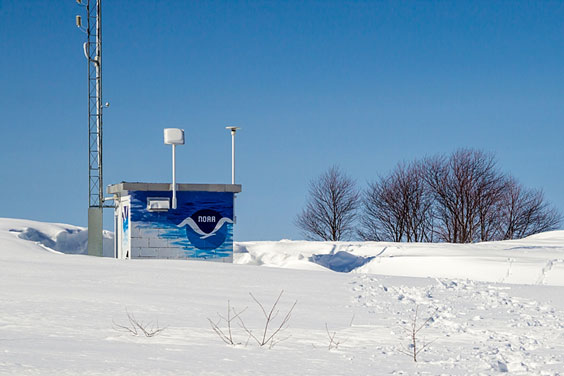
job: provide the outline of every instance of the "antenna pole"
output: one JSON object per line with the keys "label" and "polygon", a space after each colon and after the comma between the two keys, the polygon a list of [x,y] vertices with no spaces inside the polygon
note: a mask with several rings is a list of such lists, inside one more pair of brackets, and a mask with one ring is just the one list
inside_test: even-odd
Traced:
{"label": "antenna pole", "polygon": [[164,128],[164,144],[172,144],[172,187],[171,185],[172,193],[172,209],[177,209],[177,201],[176,192],[177,188],[176,181],[176,158],[175,149],[176,145],[183,145],[185,142],[184,133],[184,129],[174,128]]}
{"label": "antenna pole", "polygon": [[236,131],[240,129],[239,127],[231,126],[227,126],[226,129],[230,130],[231,134],[232,144],[232,165],[231,163],[232,171],[232,175],[231,184],[235,184],[235,137]]}
{"label": "antenna pole", "polygon": [[232,184],[235,184],[235,132],[236,134],[235,130],[233,130],[231,131],[232,139]]}
{"label": "antenna pole", "polygon": [[173,188],[172,197],[172,209],[176,209],[177,208],[176,187],[177,189],[176,182],[176,166],[175,149],[176,145],[172,143],[172,190]]}
{"label": "antenna pole", "polygon": [[87,22],[86,28],[87,40],[84,49],[88,63],[88,108],[89,172],[89,198],[88,221],[88,255],[102,256],[103,252],[103,214],[104,201],[103,188],[102,157],[102,129],[103,125],[102,118],[102,66],[101,5],[101,0],[87,0],[86,4]]}

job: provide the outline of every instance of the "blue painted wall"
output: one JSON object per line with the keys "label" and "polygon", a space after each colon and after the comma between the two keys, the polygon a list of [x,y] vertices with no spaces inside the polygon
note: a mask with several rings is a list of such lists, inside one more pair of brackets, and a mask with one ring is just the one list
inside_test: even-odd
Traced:
{"label": "blue painted wall", "polygon": [[188,258],[231,262],[233,253],[233,204],[234,194],[229,192],[209,192],[177,191],[177,209],[170,209],[166,211],[148,211],[147,206],[147,198],[167,198],[172,200],[172,191],[130,191],[131,218],[132,258]]}

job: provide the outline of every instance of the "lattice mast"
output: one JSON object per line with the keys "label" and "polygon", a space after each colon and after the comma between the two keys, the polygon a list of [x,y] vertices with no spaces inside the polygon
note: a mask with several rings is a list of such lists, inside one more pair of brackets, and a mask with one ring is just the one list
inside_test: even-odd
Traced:
{"label": "lattice mast", "polygon": [[[104,197],[103,189],[102,136],[103,125],[102,116],[103,109],[102,100],[102,46],[101,23],[101,0],[87,0],[85,5],[87,16],[86,28],[82,28],[81,16],[77,16],[77,25],[87,33],[87,42],[83,45],[85,55],[88,61],[88,124],[89,184],[88,237],[88,255],[102,256],[102,248],[103,234],[102,236]],[[82,5],[82,0],[76,1]]]}
{"label": "lattice mast", "polygon": [[88,18],[87,27],[87,33],[88,39],[85,50],[88,61],[88,98],[89,148],[89,207],[103,207],[104,193],[103,194],[102,131],[102,113],[103,109],[102,100],[102,71],[101,67],[102,53],[101,20],[101,0],[92,1],[96,5],[91,7],[90,0],[88,0],[87,7]]}

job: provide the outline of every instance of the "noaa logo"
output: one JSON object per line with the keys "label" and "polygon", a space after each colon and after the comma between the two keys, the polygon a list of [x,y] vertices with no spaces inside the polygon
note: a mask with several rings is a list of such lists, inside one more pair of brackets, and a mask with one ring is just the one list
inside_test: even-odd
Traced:
{"label": "noaa logo", "polygon": [[227,235],[227,228],[226,223],[234,223],[231,219],[226,217],[222,217],[220,213],[210,209],[204,209],[196,212],[191,216],[182,221],[177,227],[182,227],[186,226],[186,233],[188,238],[193,245],[199,249],[208,250],[214,249],[220,246],[224,242]]}

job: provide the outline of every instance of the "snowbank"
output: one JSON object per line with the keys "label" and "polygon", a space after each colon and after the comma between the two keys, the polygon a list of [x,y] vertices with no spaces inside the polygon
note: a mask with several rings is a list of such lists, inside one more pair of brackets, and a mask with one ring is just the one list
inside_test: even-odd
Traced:
{"label": "snowbank", "polygon": [[[0,248],[16,250],[26,252],[46,251],[57,252],[67,254],[87,254],[88,229],[67,224],[53,223],[48,223],[28,220],[4,218],[0,218]],[[113,256],[113,233],[108,231],[104,231],[103,255],[107,257]]]}
{"label": "snowbank", "polygon": [[319,269],[319,266],[340,272],[347,272],[402,276],[445,278],[461,278],[481,281],[526,284],[542,284],[564,286],[564,231],[553,231],[518,240],[469,244],[426,243],[356,242],[340,242],[282,241],[240,242],[235,244],[235,263],[281,267],[298,267],[302,269]]}
{"label": "snowbank", "polygon": [[[236,242],[234,246],[234,263],[281,268],[414,277],[453,278],[492,282],[564,286],[564,231],[553,231],[518,240],[469,244],[365,242],[321,242],[284,240],[278,241]],[[87,229],[75,226],[14,219],[0,218],[0,248],[17,249],[21,252],[28,251],[49,251],[70,254],[85,254],[87,247]],[[113,255],[113,234],[105,231],[104,256]]]}

